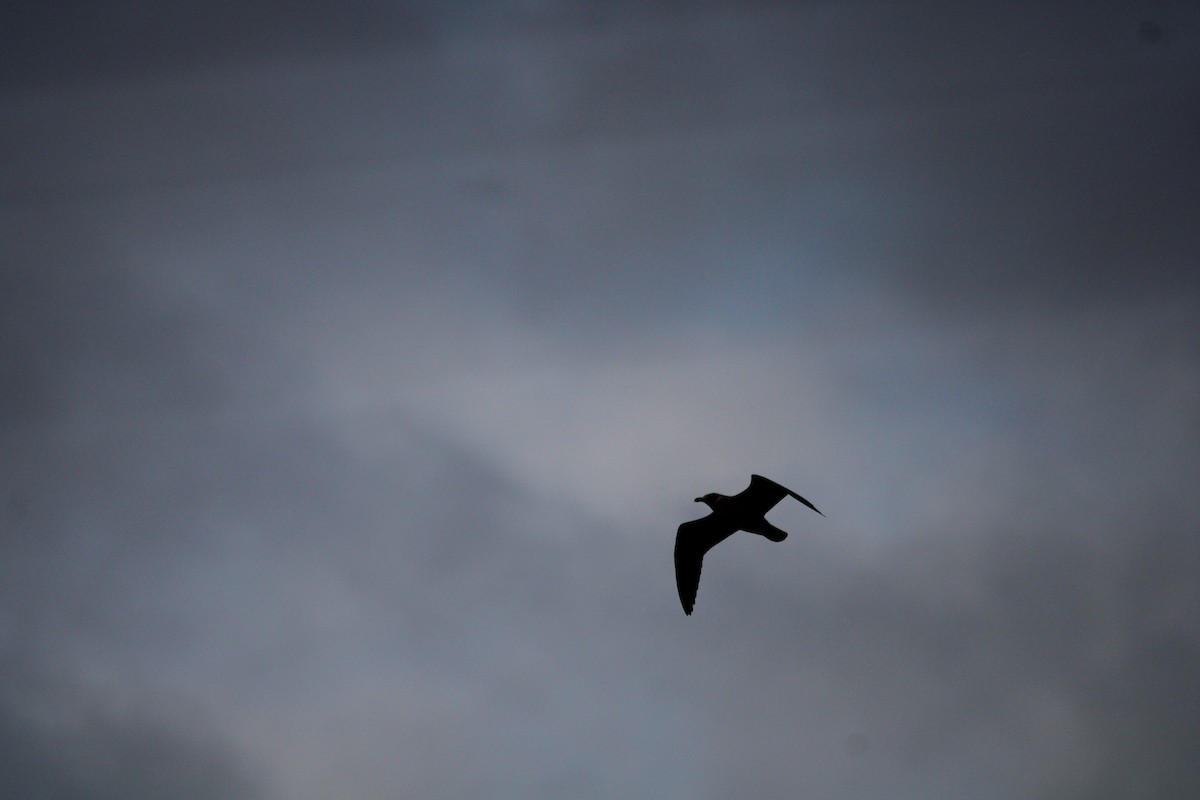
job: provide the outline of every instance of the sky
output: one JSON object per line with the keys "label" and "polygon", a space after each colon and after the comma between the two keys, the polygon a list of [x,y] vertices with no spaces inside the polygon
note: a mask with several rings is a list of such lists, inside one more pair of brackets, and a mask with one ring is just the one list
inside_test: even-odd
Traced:
{"label": "sky", "polygon": [[[0,10],[0,767],[0,796],[61,799],[322,800],[326,798],[823,798],[853,800],[1193,798],[1200,795],[1200,50],[1200,6],[1186,2],[526,2],[160,3],[10,3]],[[808,497],[826,516],[786,500],[768,516],[791,535],[782,545],[739,533],[708,555],[693,617],[679,607],[671,560],[676,526],[704,512],[694,496],[741,491],[758,472]]]}

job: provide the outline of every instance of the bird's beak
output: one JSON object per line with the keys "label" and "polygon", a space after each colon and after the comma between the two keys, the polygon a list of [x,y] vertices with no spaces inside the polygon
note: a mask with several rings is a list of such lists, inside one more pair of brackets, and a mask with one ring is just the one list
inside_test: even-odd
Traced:
{"label": "bird's beak", "polygon": [[694,502],[703,502],[703,498],[699,497],[695,498],[694,497]]}

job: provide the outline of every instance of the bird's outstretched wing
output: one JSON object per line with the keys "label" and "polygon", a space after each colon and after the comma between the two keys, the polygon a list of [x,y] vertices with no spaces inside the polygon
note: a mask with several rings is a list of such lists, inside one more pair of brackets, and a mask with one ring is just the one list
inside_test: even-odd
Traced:
{"label": "bird's outstretched wing", "polygon": [[747,513],[763,515],[777,504],[780,500],[789,495],[819,514],[824,515],[811,503],[803,497],[789,489],[765,477],[756,474],[752,476],[750,486],[742,492],[730,499]]}
{"label": "bird's outstretched wing", "polygon": [[713,514],[700,519],[683,523],[678,527],[674,556],[678,594],[685,613],[690,616],[694,607],[702,566],[703,557],[712,547],[732,534],[735,530],[718,521]]}

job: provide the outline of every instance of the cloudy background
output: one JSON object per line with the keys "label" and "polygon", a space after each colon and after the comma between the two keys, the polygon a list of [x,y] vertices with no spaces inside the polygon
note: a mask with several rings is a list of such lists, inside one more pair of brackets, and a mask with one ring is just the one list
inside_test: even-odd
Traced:
{"label": "cloudy background", "polygon": [[[0,13],[0,789],[3,797],[325,800],[329,798],[1193,798],[1200,795],[1200,13],[1190,2],[1040,3],[813,2],[593,3],[155,3],[9,3]],[[827,516],[784,502],[770,518],[793,535],[782,545],[736,536],[709,558],[693,618],[679,609],[671,558],[675,526],[699,514],[696,494],[739,491],[757,471],[808,496]]]}

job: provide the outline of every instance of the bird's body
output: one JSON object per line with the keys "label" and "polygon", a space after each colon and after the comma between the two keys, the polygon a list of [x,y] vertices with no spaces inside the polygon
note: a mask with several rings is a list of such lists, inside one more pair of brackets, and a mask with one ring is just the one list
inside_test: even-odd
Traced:
{"label": "bird's body", "polygon": [[819,510],[803,497],[775,482],[758,475],[752,475],[749,487],[733,497],[712,493],[694,499],[707,505],[713,510],[708,516],[681,524],[678,529],[675,547],[675,562],[678,593],[685,613],[690,615],[693,609],[704,556],[709,550],[739,530],[759,534],[774,542],[781,542],[789,535],[765,520],[765,514],[787,495],[793,497],[819,514]]}

